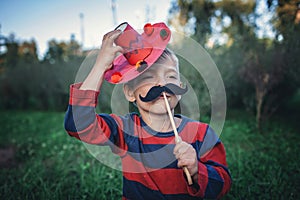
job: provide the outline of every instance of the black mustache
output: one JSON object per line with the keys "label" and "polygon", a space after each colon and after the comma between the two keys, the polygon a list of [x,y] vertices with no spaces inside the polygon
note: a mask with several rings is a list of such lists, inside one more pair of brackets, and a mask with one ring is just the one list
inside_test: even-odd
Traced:
{"label": "black mustache", "polygon": [[140,100],[144,102],[149,102],[154,100],[160,96],[162,92],[165,92],[170,94],[179,95],[185,94],[188,90],[187,86],[184,88],[182,88],[174,84],[170,83],[163,86],[155,86],[151,88],[148,92],[145,97],[141,97],[143,96],[139,95]]}

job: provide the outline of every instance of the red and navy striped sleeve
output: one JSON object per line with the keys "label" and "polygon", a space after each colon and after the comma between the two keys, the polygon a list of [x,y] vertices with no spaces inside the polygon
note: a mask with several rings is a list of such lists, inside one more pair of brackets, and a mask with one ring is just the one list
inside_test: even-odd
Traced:
{"label": "red and navy striped sleeve", "polygon": [[211,199],[216,199],[220,198],[226,194],[229,190],[231,186],[231,177],[228,168],[226,160],[226,154],[224,146],[214,131],[210,127],[206,125],[206,130],[204,135],[200,134],[197,141],[193,146],[195,147],[198,154],[198,180],[197,187],[189,187],[189,191],[190,195],[195,196]]}
{"label": "red and navy striped sleeve", "polygon": [[125,153],[127,147],[125,143],[122,131],[122,122],[117,116],[104,114],[100,115],[96,114],[95,109],[97,103],[97,99],[99,92],[88,90],[78,90],[82,83],[78,83],[70,86],[70,94],[69,105],[65,117],[64,126],[69,135],[75,137],[80,140],[87,143],[91,144],[104,145],[109,145],[115,153],[120,154]]}

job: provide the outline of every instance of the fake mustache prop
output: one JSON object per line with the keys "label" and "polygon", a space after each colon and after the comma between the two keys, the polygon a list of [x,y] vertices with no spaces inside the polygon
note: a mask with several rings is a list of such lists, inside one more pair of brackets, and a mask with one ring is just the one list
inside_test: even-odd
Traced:
{"label": "fake mustache prop", "polygon": [[141,97],[143,96],[139,95],[140,100],[144,102],[149,102],[154,100],[159,97],[162,93],[163,92],[164,92],[175,95],[180,95],[185,94],[188,90],[187,86],[184,88],[182,88],[174,84],[170,83],[163,86],[155,86],[151,88],[148,92],[145,97]]}

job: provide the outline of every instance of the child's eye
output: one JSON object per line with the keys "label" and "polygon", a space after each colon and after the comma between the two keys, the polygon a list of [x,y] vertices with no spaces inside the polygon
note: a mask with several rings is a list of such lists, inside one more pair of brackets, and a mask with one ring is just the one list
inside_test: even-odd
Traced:
{"label": "child's eye", "polygon": [[178,79],[176,78],[178,77],[171,75],[169,76],[167,77],[169,78],[174,79]]}
{"label": "child's eye", "polygon": [[143,79],[150,79],[154,77],[149,75],[148,76],[144,76]]}

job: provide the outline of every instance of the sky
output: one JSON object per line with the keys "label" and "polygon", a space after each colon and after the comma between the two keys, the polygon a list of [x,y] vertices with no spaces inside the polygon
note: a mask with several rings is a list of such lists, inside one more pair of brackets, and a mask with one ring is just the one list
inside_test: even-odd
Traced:
{"label": "sky", "polygon": [[[34,38],[38,46],[38,51],[39,57],[43,56],[47,49],[47,44],[49,40],[54,39],[58,41],[69,41],[73,33],[77,42],[83,42],[84,49],[99,48],[104,34],[114,29],[117,25],[114,23],[111,5],[111,0],[0,0],[0,21],[1,27],[0,34],[5,36],[14,33],[18,41],[29,41]],[[169,9],[171,4],[171,0],[116,0],[116,14],[117,24],[127,21],[130,25],[136,29],[142,29],[147,18],[151,23],[160,22],[166,22]],[[83,35],[81,30],[82,24],[84,28]],[[80,13],[83,13],[83,18],[80,18]]]}

